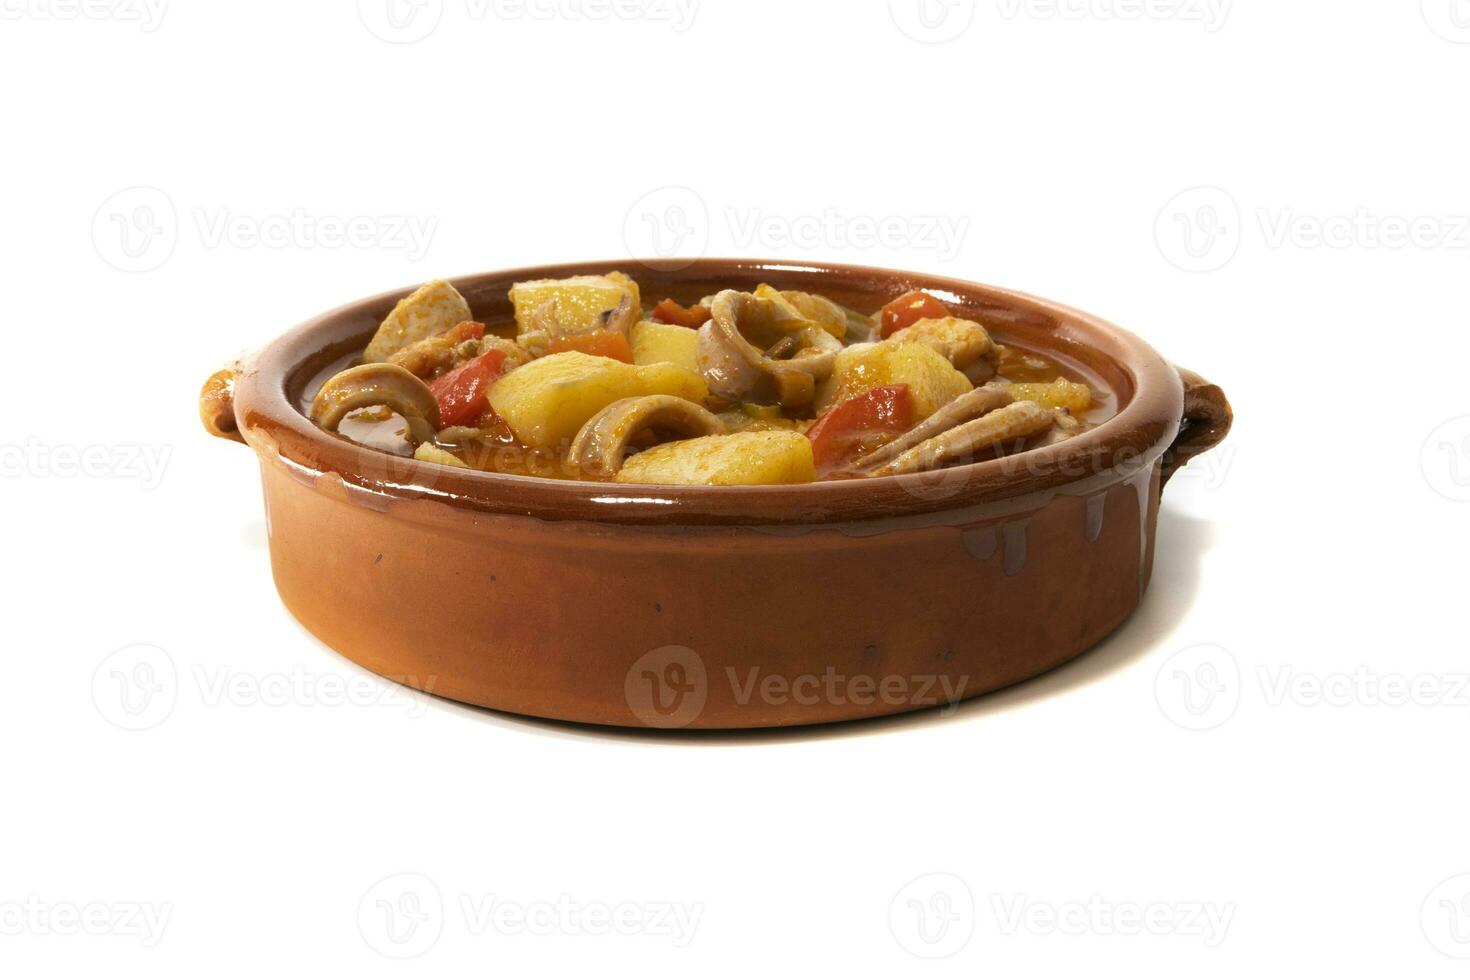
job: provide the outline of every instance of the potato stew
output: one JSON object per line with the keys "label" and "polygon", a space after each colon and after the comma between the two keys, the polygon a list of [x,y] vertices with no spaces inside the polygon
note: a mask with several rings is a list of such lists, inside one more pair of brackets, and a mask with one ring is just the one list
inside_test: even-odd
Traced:
{"label": "potato stew", "polygon": [[432,463],[523,475],[647,484],[722,485],[780,484],[912,473],[1015,453],[1068,438],[1098,422],[1110,409],[1107,394],[1050,357],[996,342],[981,323],[955,315],[938,298],[917,290],[897,297],[872,315],[848,309],[820,295],[759,285],[752,293],[726,288],[688,308],[666,297],[646,308],[638,284],[620,272],[516,283],[509,292],[515,323],[492,327],[474,320],[466,300],[446,280],[431,281],[400,301],[381,324],[357,364],[330,377],[316,394],[309,411],[315,424],[340,436]]}

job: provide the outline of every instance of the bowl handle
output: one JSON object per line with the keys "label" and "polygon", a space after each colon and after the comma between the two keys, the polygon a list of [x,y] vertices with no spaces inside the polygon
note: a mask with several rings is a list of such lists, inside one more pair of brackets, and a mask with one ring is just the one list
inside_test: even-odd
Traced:
{"label": "bowl handle", "polygon": [[238,367],[238,363],[214,372],[204,383],[199,394],[199,411],[200,419],[206,431],[217,437],[244,443],[234,411],[233,396]]}
{"label": "bowl handle", "polygon": [[1183,385],[1184,399],[1183,416],[1179,433],[1163,457],[1162,478],[1165,482],[1191,459],[1219,444],[1226,436],[1232,426],[1233,414],[1231,407],[1222,390],[1196,373],[1176,366]]}

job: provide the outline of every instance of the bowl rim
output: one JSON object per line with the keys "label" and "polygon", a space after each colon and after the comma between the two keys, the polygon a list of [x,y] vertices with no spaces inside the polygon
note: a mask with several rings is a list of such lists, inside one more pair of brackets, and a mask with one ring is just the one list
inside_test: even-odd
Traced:
{"label": "bowl rim", "polygon": [[876,477],[792,485],[694,486],[581,481],[454,468],[371,449],[316,427],[287,394],[307,364],[343,342],[328,338],[348,321],[382,313],[422,283],[355,300],[308,319],[244,359],[235,377],[234,409],[241,436],[261,457],[278,457],[311,476],[333,475],[354,488],[394,499],[427,499],[469,510],[561,520],[585,520],[623,524],[782,525],[876,520],[991,507],[1111,476],[1121,479],[1153,465],[1178,433],[1183,409],[1183,385],[1177,370],[1140,338],[1108,321],[1060,303],[1021,292],[941,275],[832,262],[715,257],[692,259],[620,259],[559,263],[447,277],[470,301],[505,282],[630,269],[635,281],[767,277],[780,288],[817,288],[812,280],[835,279],[854,289],[897,295],[913,287],[948,294],[953,305],[972,308],[990,306],[1046,319],[1072,335],[1066,342],[1090,347],[1111,362],[1128,380],[1133,390],[1115,415],[1084,433],[1054,445],[920,475]]}

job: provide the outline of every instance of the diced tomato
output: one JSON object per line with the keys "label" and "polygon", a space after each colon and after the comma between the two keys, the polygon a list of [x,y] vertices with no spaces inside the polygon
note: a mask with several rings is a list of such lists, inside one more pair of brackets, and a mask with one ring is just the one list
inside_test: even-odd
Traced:
{"label": "diced tomato", "polygon": [[814,423],[807,433],[812,445],[815,465],[819,473],[828,473],[852,461],[863,445],[875,443],[874,436],[902,434],[912,426],[914,419],[914,399],[907,383],[875,388],[846,400],[833,407]]}
{"label": "diced tomato", "polygon": [[940,301],[931,295],[920,290],[913,290],[886,304],[881,310],[880,336],[886,338],[896,331],[911,325],[919,320],[929,318],[942,318],[951,316],[949,309]]}
{"label": "diced tomato", "polygon": [[491,350],[427,383],[438,404],[441,427],[470,424],[489,409],[487,394],[490,385],[499,377],[506,355],[504,350]]}
{"label": "diced tomato", "polygon": [[686,308],[669,297],[657,303],[652,312],[652,319],[657,322],[693,328],[697,328],[712,317],[710,309],[700,304]]}
{"label": "diced tomato", "polygon": [[591,355],[605,357],[629,363],[633,361],[632,351],[626,335],[618,331],[608,330],[599,330],[594,332],[564,337],[552,343],[547,349],[548,354],[570,351],[578,351]]}
{"label": "diced tomato", "polygon": [[483,323],[468,321],[462,321],[447,331],[444,336],[454,343],[458,343],[471,339],[477,340],[483,338],[486,328]]}

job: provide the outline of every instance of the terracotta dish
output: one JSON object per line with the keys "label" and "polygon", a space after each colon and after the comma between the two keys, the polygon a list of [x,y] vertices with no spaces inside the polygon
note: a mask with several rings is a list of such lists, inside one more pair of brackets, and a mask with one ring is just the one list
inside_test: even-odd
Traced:
{"label": "terracotta dish", "polygon": [[1054,357],[1115,400],[1116,414],[1065,442],[937,471],[793,485],[669,486],[542,478],[446,466],[370,449],[318,428],[305,414],[318,387],[359,353],[408,288],[355,302],[311,320],[205,382],[200,413],[210,432],[248,444],[260,458],[273,572],[282,601],[305,627],[335,650],[385,677],[451,699],[527,715],[606,725],[663,728],[749,728],[831,722],[945,705],[1024,680],[1075,657],[1111,632],[1135,609],[1149,580],[1160,489],[1180,466],[1225,438],[1232,412],[1219,388],[1171,365],[1136,337],[1102,320],[1050,301],[960,280],[855,266],[705,259],[671,270],[668,263],[593,262],[496,272],[451,280],[479,322],[504,324],[512,314],[507,292],[514,282],[628,270],[647,296],[693,304],[718,289],[754,290],[760,283],[821,294],[848,308],[871,313],[911,289],[925,290],[1002,341]]}

